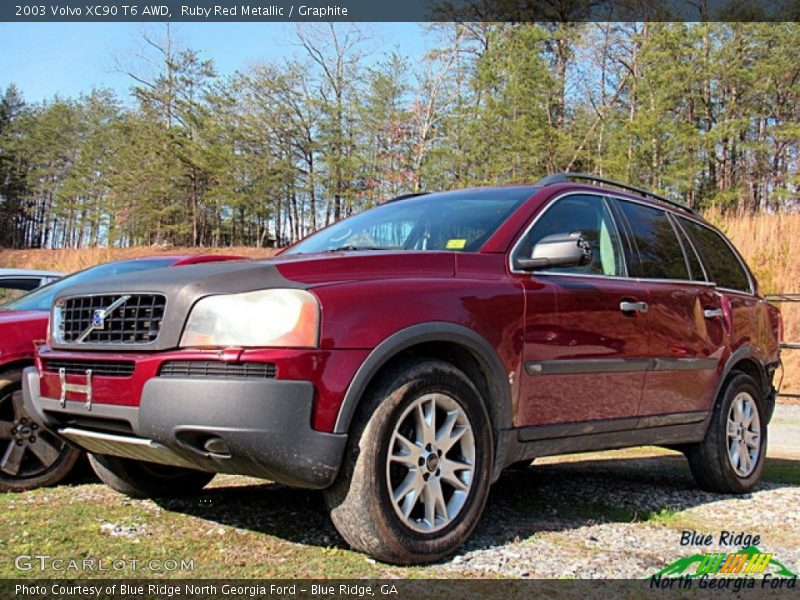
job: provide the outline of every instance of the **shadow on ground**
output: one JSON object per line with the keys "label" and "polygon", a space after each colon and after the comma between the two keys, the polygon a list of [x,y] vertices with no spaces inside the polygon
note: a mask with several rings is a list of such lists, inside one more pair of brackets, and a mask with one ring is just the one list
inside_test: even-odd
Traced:
{"label": "shadow on ground", "polygon": [[[535,465],[526,469],[506,471],[492,488],[486,508],[478,528],[463,551],[497,546],[544,531],[561,531],[601,522],[641,522],[661,514],[675,512],[729,498],[697,489],[682,454],[639,458],[601,458]],[[164,509],[197,517],[221,524],[271,535],[292,542],[325,547],[347,547],[332,525],[321,492],[294,489],[270,483],[213,487],[192,498],[157,500]],[[800,460],[771,459],[767,462],[762,490],[800,482]]]}

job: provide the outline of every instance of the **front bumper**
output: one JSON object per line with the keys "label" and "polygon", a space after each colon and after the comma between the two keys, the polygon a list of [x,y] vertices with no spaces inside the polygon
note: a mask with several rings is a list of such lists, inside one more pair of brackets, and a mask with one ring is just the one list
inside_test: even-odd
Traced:
{"label": "front bumper", "polygon": [[316,431],[311,426],[314,395],[314,385],[307,381],[211,379],[207,378],[153,377],[144,384],[139,407],[94,403],[89,410],[81,401],[67,400],[64,408],[58,399],[41,396],[37,369],[27,368],[23,378],[24,401],[29,414],[42,425],[87,451],[164,464],[189,467],[205,471],[256,476],[297,487],[324,488],[332,484],[338,472],[347,439],[347,435]]}

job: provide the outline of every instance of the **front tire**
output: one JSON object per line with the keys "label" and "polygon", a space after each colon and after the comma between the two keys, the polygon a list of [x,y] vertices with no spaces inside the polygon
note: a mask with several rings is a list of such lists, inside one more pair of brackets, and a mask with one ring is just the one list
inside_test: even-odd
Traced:
{"label": "front tire", "polygon": [[0,374],[0,492],[18,492],[58,484],[69,475],[82,453],[39,426],[24,409],[21,388],[21,374],[18,370]]}
{"label": "front tire", "polygon": [[344,462],[336,482],[325,493],[333,522],[339,532],[353,548],[386,562],[400,564],[433,562],[455,552],[472,533],[483,510],[488,492],[493,461],[493,444],[491,423],[476,386],[459,370],[445,361],[427,359],[403,362],[386,373],[381,383],[368,393],[354,422]]}
{"label": "front tire", "polygon": [[116,491],[134,498],[182,497],[198,493],[212,480],[215,474],[185,468],[162,465],[147,462],[102,455],[89,454],[89,461],[95,473],[101,481]]}
{"label": "front tire", "polygon": [[767,445],[767,418],[757,384],[748,374],[738,373],[729,377],[720,393],[704,440],[687,448],[686,454],[694,477],[701,488],[711,492],[741,494],[749,492],[757,485],[763,469]]}

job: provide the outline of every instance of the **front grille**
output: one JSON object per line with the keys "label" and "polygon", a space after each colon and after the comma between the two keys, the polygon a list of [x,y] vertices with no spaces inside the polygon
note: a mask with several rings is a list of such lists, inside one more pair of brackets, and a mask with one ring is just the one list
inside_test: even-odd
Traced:
{"label": "front grille", "polygon": [[158,375],[165,377],[192,377],[225,378],[248,378],[271,379],[276,377],[276,366],[271,363],[246,362],[237,364],[233,364],[217,361],[167,361],[162,364]]}
{"label": "front grille", "polygon": [[164,315],[166,300],[165,296],[154,294],[117,294],[68,298],[60,308],[56,332],[59,341],[65,343],[106,344],[145,344],[153,342],[157,339]]}
{"label": "front grille", "polygon": [[133,374],[135,367],[135,363],[131,361],[74,361],[50,359],[43,361],[44,371],[57,373],[63,368],[66,374],[71,374],[84,375],[87,370],[91,370],[93,375],[113,377],[128,377]]}

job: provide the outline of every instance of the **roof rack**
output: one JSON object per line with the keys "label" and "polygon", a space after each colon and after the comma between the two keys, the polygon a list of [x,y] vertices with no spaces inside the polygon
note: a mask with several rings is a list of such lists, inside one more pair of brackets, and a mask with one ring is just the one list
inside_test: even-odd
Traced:
{"label": "roof rack", "polygon": [[414,193],[407,193],[396,196],[386,200],[384,204],[385,204],[402,200],[429,194],[429,192],[416,192]]}
{"label": "roof rack", "polygon": [[556,173],[545,177],[536,182],[536,186],[543,187],[559,183],[568,183],[575,179],[613,186],[642,195],[667,204],[685,211],[691,214],[697,214],[693,209],[681,203],[674,201],[640,188],[623,183],[584,173],[573,173],[566,172],[562,173]]}

